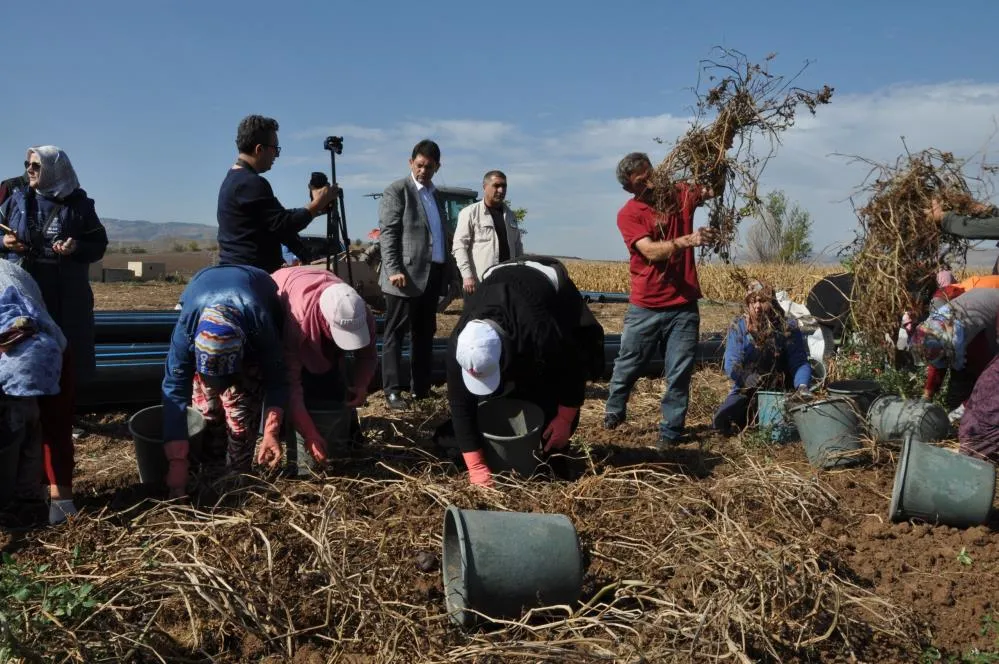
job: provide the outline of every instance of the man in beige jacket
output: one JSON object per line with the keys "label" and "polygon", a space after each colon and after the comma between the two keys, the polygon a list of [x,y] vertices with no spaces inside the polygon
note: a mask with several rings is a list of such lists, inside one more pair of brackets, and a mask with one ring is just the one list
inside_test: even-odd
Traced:
{"label": "man in beige jacket", "polygon": [[520,231],[513,212],[505,203],[507,187],[507,179],[503,171],[493,170],[486,173],[483,179],[483,200],[473,204],[460,211],[454,236],[452,252],[462,276],[465,294],[472,294],[483,273],[494,264],[524,255]]}

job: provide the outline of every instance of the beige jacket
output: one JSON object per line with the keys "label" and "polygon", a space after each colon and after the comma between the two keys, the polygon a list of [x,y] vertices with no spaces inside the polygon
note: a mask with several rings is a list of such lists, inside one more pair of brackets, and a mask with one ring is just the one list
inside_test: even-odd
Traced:
{"label": "beige jacket", "polygon": [[[499,261],[499,240],[495,230],[493,220],[484,202],[480,201],[466,207],[460,211],[454,236],[452,252],[463,279],[474,278],[478,281],[484,271]],[[520,231],[513,213],[509,207],[505,207],[504,217],[511,260],[524,254]]]}

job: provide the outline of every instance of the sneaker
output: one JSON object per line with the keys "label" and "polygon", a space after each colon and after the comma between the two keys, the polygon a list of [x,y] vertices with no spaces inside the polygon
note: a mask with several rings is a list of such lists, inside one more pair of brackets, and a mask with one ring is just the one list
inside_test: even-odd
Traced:
{"label": "sneaker", "polygon": [[609,430],[614,430],[624,422],[624,417],[610,412],[604,413],[603,424],[604,429]]}
{"label": "sneaker", "polygon": [[689,434],[684,433],[679,438],[671,438],[662,433],[660,433],[656,443],[657,450],[661,451],[665,451],[673,449],[682,444],[689,442],[690,438]]}

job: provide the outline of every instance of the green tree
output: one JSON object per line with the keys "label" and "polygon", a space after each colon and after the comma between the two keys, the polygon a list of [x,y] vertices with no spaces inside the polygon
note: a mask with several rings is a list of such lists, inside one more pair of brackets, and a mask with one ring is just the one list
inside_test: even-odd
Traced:
{"label": "green tree", "polygon": [[528,209],[521,207],[517,208],[513,207],[510,201],[506,201],[506,205],[510,208],[513,213],[518,224],[523,223],[528,213]]}
{"label": "green tree", "polygon": [[778,190],[769,193],[764,197],[763,205],[759,212],[759,217],[747,234],[746,245],[749,260],[756,262],[790,264],[803,262],[810,256],[813,248],[810,239],[812,222],[810,214],[796,203],[789,201],[783,191]]}

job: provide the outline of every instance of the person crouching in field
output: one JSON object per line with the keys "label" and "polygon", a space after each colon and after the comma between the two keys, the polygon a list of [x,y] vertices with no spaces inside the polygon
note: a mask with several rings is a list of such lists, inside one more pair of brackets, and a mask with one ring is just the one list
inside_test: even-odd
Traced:
{"label": "person crouching in field", "polygon": [[262,411],[266,407],[263,438],[256,462],[275,468],[281,458],[281,426],[288,395],[288,382],[280,333],[283,323],[283,311],[275,283],[267,272],[250,266],[217,266],[203,269],[194,276],[181,295],[182,310],[172,335],[163,384],[163,438],[169,466],[166,481],[171,498],[185,495],[189,466],[189,444],[185,410],[193,405],[206,419],[205,441],[206,455],[219,454],[212,444],[224,431],[226,463],[232,471],[241,473],[250,470]]}
{"label": "person crouching in field", "polygon": [[724,435],[733,434],[735,428],[744,429],[750,420],[749,414],[758,390],[763,389],[784,390],[790,384],[803,396],[808,395],[812,371],[808,360],[803,337],[796,321],[785,316],[776,302],[773,289],[764,282],[754,280],[750,284],[745,297],[745,311],[732,323],[727,336],[724,359],[724,371],[734,381],[730,393],[714,415],[713,427]]}
{"label": "person crouching in field", "polygon": [[597,378],[603,371],[603,330],[586,305],[563,265],[553,258],[526,256],[488,268],[474,293],[465,302],[463,315],[449,338],[446,360],[448,400],[452,417],[454,435],[473,484],[491,485],[492,478],[482,450],[482,433],[476,416],[479,403],[487,398],[510,397],[536,404],[544,414],[543,440],[545,453],[565,448],[579,421],[579,409],[583,402],[586,381]]}
{"label": "person crouching in field", "polygon": [[[279,298],[285,310],[284,349],[290,387],[289,416],[291,423],[304,440],[306,448],[317,462],[324,463],[328,455],[327,442],[318,430],[307,409],[302,383],[303,370],[315,376],[332,376],[331,393],[322,396],[345,403],[348,408],[355,408],[364,402],[377,365],[376,335],[374,317],[360,295],[351,287],[329,272],[302,267],[291,267],[278,270],[271,276],[277,285]],[[346,376],[345,352],[354,352],[353,382],[343,395]]]}
{"label": "person crouching in field", "polygon": [[[0,486],[0,505],[14,498],[13,511],[23,517],[33,504],[40,503],[43,461],[42,430],[38,400],[59,394],[66,338],[46,311],[41,291],[29,274],[9,261],[0,261],[0,450],[9,451],[8,462],[16,466],[16,482],[12,485]],[[76,512],[71,499],[52,497],[49,508],[49,523],[60,523]],[[47,473],[51,474],[52,453],[47,443],[44,452],[44,463]]]}
{"label": "person crouching in field", "polygon": [[951,370],[946,405],[948,409],[956,409],[955,417],[960,416],[962,404],[970,395],[977,380],[997,352],[997,317],[999,313],[999,288],[972,288],[932,311],[927,319],[917,326],[911,338],[910,349],[913,355],[924,360],[929,365],[922,398],[929,400],[933,398],[941,386],[947,370]]}
{"label": "person crouching in field", "polygon": [[970,396],[966,402],[964,412],[960,422],[959,430],[960,452],[969,456],[986,459],[999,465],[999,399],[995,398],[999,390],[999,358],[995,358],[987,366],[978,378]]}

